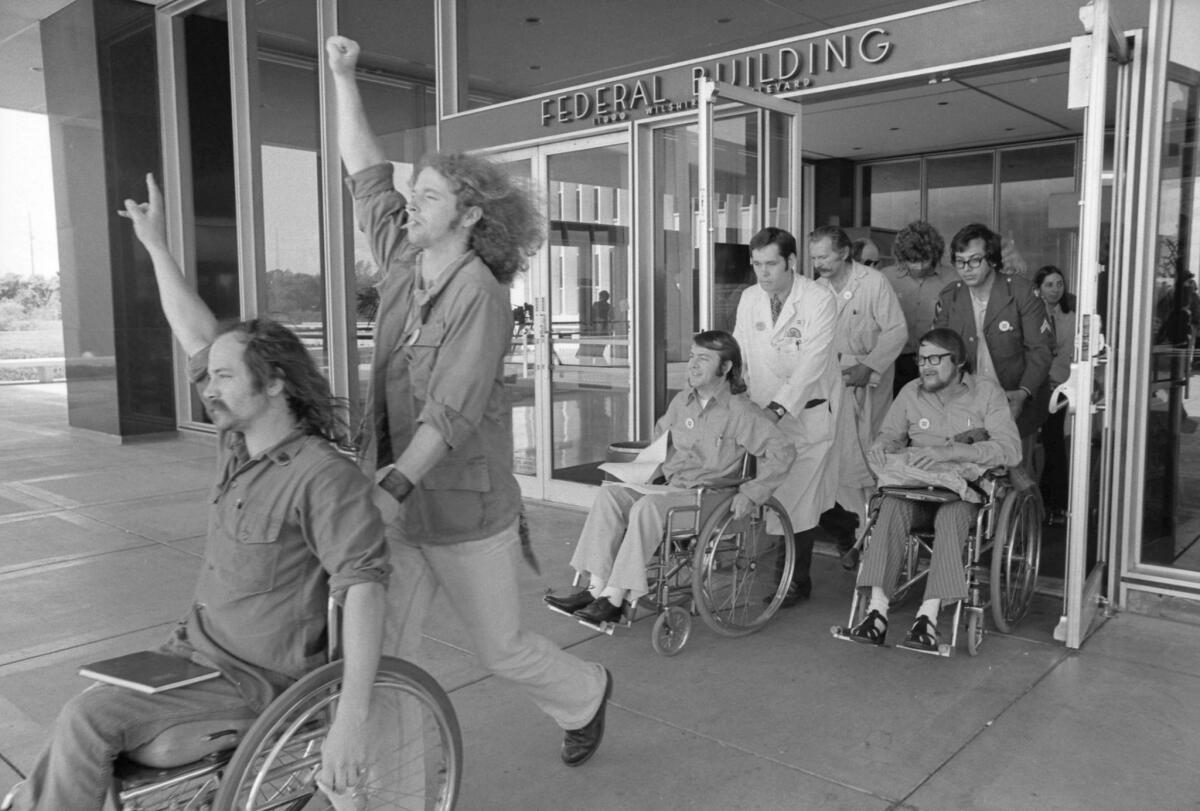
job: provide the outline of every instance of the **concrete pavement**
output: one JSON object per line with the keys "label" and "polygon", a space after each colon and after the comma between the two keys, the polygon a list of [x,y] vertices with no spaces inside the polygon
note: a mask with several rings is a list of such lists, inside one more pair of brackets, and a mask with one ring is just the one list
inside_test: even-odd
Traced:
{"label": "concrete pavement", "polygon": [[[845,621],[852,578],[832,557],[817,555],[813,600],[779,615],[762,633],[742,639],[718,638],[698,620],[682,654],[662,659],[651,650],[649,618],[610,639],[543,608],[542,594],[569,584],[567,561],[584,517],[581,511],[532,502],[527,505],[544,575],[526,570],[520,584],[526,624],[580,656],[606,664],[617,679],[605,743],[594,759],[577,770],[558,762],[559,730],[512,687],[480,670],[467,649],[466,633],[442,601],[428,623],[421,662],[449,691],[466,736],[463,809],[903,809],[1200,809],[1200,626],[1128,614],[1112,617],[1077,654],[1050,639],[1059,610],[1056,599],[1041,598],[1016,635],[988,634],[979,658],[959,650],[950,660],[841,643],[829,637],[828,626]],[[0,787],[27,771],[61,704],[88,683],[74,673],[83,662],[155,645],[185,611],[200,560],[213,455],[210,439],[193,437],[125,444],[67,427],[64,384],[0,385]],[[908,615],[897,614],[893,636],[903,631]]]}

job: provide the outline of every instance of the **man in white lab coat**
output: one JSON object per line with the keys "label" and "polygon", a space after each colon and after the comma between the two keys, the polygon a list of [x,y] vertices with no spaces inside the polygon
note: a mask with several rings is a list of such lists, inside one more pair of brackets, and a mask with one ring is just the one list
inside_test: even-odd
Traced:
{"label": "man in white lab coat", "polygon": [[[838,312],[834,347],[844,384],[843,399],[837,417],[836,441],[839,458],[839,486],[836,505],[821,518],[821,526],[832,534],[844,556],[854,547],[855,529],[865,517],[868,498],[875,488],[875,477],[867,463],[867,453],[892,401],[894,364],[909,337],[905,317],[896,293],[881,272],[851,259],[852,244],[846,232],[835,225],[816,228],[809,237],[809,254],[818,283],[834,293]],[[849,559],[844,561],[851,569],[858,561]]]}
{"label": "man in white lab coat", "polygon": [[787,510],[796,535],[796,566],[785,607],[808,597],[811,590],[810,567],[814,534],[821,514],[835,503],[838,481],[838,457],[834,445],[837,412],[843,387],[834,347],[837,304],[831,291],[798,273],[796,239],[782,228],[766,227],[750,240],[751,260],[759,284],[743,291],[739,304],[734,334],[743,351],[745,380],[752,400],[764,409],[796,447],[797,455],[786,480],[774,494]]}

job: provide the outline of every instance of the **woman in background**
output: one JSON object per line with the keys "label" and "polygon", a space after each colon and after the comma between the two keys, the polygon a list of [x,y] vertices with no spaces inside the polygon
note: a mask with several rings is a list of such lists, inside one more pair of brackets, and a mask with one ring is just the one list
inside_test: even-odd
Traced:
{"label": "woman in background", "polygon": [[[1055,266],[1047,265],[1038,270],[1035,276],[1035,290],[1044,302],[1055,329],[1055,351],[1049,374],[1049,385],[1052,390],[1068,378],[1072,359],[1076,318],[1075,297],[1067,292],[1064,274]],[[1069,460],[1065,439],[1066,408],[1049,415],[1041,429],[1045,460],[1041,483],[1043,498],[1047,508],[1047,520],[1050,525],[1065,525],[1069,480]]]}

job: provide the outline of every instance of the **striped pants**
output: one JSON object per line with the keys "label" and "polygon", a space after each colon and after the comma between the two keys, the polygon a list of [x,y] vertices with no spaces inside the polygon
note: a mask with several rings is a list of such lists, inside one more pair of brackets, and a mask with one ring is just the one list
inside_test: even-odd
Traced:
{"label": "striped pants", "polygon": [[911,529],[927,529],[932,520],[935,541],[923,599],[939,598],[945,603],[967,598],[967,587],[963,561],[963,546],[973,526],[979,506],[968,502],[929,503],[885,496],[879,510],[878,518],[872,531],[871,542],[865,553],[857,584],[861,587],[881,586],[890,596],[897,583],[904,556],[904,542]]}

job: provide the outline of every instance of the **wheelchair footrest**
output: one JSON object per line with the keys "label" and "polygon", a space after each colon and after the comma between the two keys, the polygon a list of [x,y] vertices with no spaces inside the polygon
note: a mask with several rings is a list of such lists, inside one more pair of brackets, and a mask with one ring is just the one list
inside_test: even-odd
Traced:
{"label": "wheelchair footrest", "polygon": [[886,642],[882,644],[867,643],[854,638],[850,635],[851,628],[847,627],[834,625],[830,627],[831,634],[834,638],[868,647],[883,648],[891,647]]}
{"label": "wheelchair footrest", "polygon": [[575,620],[580,624],[597,631],[611,636],[617,626],[628,628],[632,626],[632,620],[628,612],[623,612],[621,619],[614,622],[593,623],[576,617],[574,614],[546,603],[546,607],[551,611]]}
{"label": "wheelchair footrest", "polygon": [[898,643],[895,647],[913,652],[939,656],[945,658],[951,657],[952,648],[950,644],[945,642],[939,643],[936,650],[932,650],[922,647],[908,644],[906,640]]}

